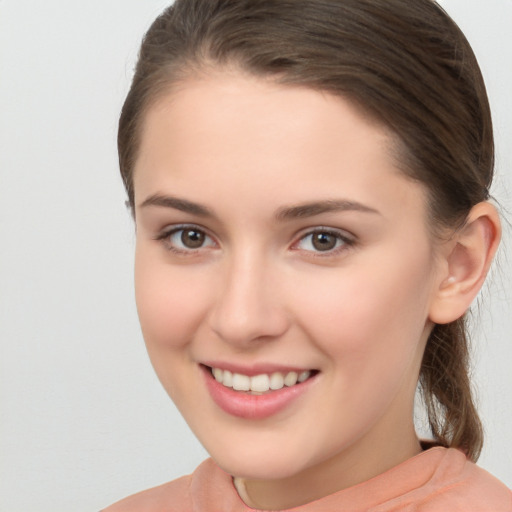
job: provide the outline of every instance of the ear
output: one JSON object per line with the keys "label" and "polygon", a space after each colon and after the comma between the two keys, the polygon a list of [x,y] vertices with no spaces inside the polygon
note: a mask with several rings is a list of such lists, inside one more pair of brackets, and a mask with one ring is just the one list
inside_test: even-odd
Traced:
{"label": "ear", "polygon": [[442,249],[441,261],[439,267],[441,271],[437,279],[435,292],[429,309],[429,318],[433,323],[444,324],[454,321],[464,315],[481,288],[489,269],[501,238],[501,226],[498,213],[495,207],[487,202],[480,202],[472,208],[464,225]]}

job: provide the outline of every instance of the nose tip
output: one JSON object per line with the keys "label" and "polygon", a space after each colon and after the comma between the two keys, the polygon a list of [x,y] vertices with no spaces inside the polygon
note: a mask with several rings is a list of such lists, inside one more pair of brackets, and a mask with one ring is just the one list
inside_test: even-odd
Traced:
{"label": "nose tip", "polygon": [[282,335],[289,327],[288,317],[279,296],[275,284],[262,272],[253,272],[245,271],[230,275],[221,289],[210,316],[210,324],[213,331],[223,340],[228,343],[241,346],[254,344],[254,342],[274,339]]}

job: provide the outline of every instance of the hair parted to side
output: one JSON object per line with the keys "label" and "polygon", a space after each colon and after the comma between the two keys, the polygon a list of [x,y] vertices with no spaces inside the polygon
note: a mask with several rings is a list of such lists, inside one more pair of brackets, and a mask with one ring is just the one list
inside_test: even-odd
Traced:
{"label": "hair parted to side", "polygon": [[[255,76],[274,79],[277,83],[301,85],[341,96],[354,102],[369,115],[390,129],[398,141],[397,156],[401,170],[408,176],[424,185],[429,195],[429,210],[432,227],[456,227],[463,223],[472,207],[479,202],[488,199],[494,164],[494,148],[490,110],[483,80],[473,51],[461,31],[434,0],[178,0],[156,19],[144,37],[132,85],[121,113],[118,138],[120,168],[130,203],[134,207],[133,177],[144,115],[151,104],[186,78],[213,68],[234,67]],[[473,461],[479,457],[483,440],[482,427],[473,401],[468,373],[468,342],[464,317],[449,325],[435,325],[428,341],[420,373],[420,383],[434,440],[443,445],[461,448]]]}

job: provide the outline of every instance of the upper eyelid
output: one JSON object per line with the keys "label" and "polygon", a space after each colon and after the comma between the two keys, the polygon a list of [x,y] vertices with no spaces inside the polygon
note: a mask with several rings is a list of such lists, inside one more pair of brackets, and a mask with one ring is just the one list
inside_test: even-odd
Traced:
{"label": "upper eyelid", "polygon": [[216,238],[208,229],[198,224],[194,223],[181,223],[179,224],[174,224],[168,225],[161,229],[156,233],[155,239],[159,239],[168,236],[173,233],[181,230],[190,229],[195,229],[202,232],[209,237],[215,240]]}
{"label": "upper eyelid", "polygon": [[316,226],[314,227],[306,228],[298,232],[295,236],[297,242],[301,240],[307,236],[317,233],[326,233],[339,236],[340,238],[351,241],[356,241],[356,236],[350,232],[344,229],[325,226]]}
{"label": "upper eyelid", "polygon": [[175,256],[186,257],[199,256],[205,250],[211,250],[217,248],[210,245],[203,246],[196,248],[183,248],[175,246],[171,241],[170,237],[179,232],[188,229],[202,232],[206,237],[212,241],[214,245],[218,247],[218,243],[215,237],[211,236],[206,229],[194,224],[177,224],[175,225],[169,225],[160,230],[153,238],[157,243],[162,245],[168,253],[174,253]]}
{"label": "upper eyelid", "polygon": [[[337,257],[349,250],[353,249],[357,244],[357,237],[349,232],[339,228],[320,227],[310,228],[297,235],[294,241],[290,247],[291,251],[301,251],[310,257],[327,259],[330,258]],[[342,242],[340,246],[324,251],[319,251],[304,249],[300,249],[299,244],[306,238],[316,233],[326,233],[337,237]]]}
{"label": "upper eyelid", "polygon": [[[355,238],[355,235],[344,229],[320,225],[301,229],[292,237],[299,239],[313,233],[324,232],[339,235],[343,238]],[[161,234],[168,234],[183,229],[192,228],[203,232],[212,238],[216,238],[209,229],[199,224],[193,223],[180,223],[178,224],[174,224],[168,225],[158,231],[157,236]]]}
{"label": "upper eyelid", "polygon": [[169,239],[175,233],[189,229],[202,232],[208,238],[218,247],[219,244],[215,236],[211,235],[207,229],[196,224],[188,223],[186,224],[181,224],[169,225],[163,228],[159,231],[152,238],[159,243],[164,245],[168,251],[178,254],[187,255],[185,254],[191,255],[206,249],[212,249],[212,246],[199,247],[194,249],[190,248],[188,249],[182,249],[173,246]]}

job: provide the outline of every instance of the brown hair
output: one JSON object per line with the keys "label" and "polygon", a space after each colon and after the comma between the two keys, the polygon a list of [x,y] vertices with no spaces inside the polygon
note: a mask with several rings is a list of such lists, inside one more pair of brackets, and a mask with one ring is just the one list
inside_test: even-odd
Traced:
{"label": "brown hair", "polygon": [[[207,71],[211,67],[233,66],[256,76],[273,78],[276,82],[302,85],[348,98],[390,129],[399,141],[398,157],[401,169],[408,176],[424,185],[429,194],[429,211],[433,228],[441,226],[455,228],[464,222],[472,206],[488,198],[494,164],[494,148],[490,110],[482,77],[475,57],[462,32],[438,4],[431,0],[178,0],[154,21],[143,41],[132,85],[121,113],[118,138],[120,168],[131,206],[134,200],[133,177],[143,117],[149,106],[171,87],[195,72]],[[478,458],[483,442],[482,427],[473,401],[468,373],[468,344],[464,317],[450,324],[435,326],[427,343],[420,373],[420,383],[434,439],[442,445],[460,447],[473,461]]]}

